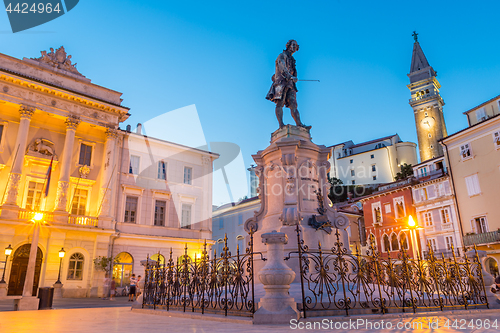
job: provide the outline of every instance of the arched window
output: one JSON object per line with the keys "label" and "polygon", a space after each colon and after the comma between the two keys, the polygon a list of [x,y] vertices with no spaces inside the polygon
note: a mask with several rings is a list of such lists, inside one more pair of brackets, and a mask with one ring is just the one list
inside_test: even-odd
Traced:
{"label": "arched window", "polygon": [[246,249],[244,243],[244,237],[242,235],[238,235],[236,239],[237,239],[237,245],[240,254],[244,254],[246,251]]}
{"label": "arched window", "polygon": [[376,239],[374,234],[370,234],[369,238],[371,246],[372,245],[375,249],[377,246]]}
{"label": "arched window", "polygon": [[384,234],[383,238],[384,250],[386,252],[391,250],[390,243],[388,235]]}
{"label": "arched window", "polygon": [[403,249],[409,250],[409,246],[407,236],[405,232],[402,232],[400,235],[400,243]]}
{"label": "arched window", "polygon": [[150,257],[151,260],[155,260],[155,261],[159,262],[160,265],[164,265],[165,263],[165,257],[162,255],[157,253]]}
{"label": "arched window", "polygon": [[122,287],[129,284],[130,278],[132,273],[133,265],[133,257],[129,253],[125,252],[120,252],[115,258],[115,262],[113,266],[113,278],[118,286]]}
{"label": "arched window", "polygon": [[83,274],[84,256],[80,253],[75,253],[73,254],[72,254],[69,260],[68,272],[67,276],[67,280],[82,280],[83,278]]}
{"label": "arched window", "polygon": [[399,249],[399,241],[396,234],[394,232],[391,236],[391,247],[393,251],[398,251]]}

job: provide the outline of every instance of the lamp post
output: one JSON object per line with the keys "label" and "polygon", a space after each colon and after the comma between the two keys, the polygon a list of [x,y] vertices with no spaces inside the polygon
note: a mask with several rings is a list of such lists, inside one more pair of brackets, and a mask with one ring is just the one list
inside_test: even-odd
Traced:
{"label": "lamp post", "polygon": [[63,259],[65,255],[65,251],[64,248],[61,248],[61,250],[59,252],[60,263],[58,276],[58,280],[56,282],[57,284],[61,284],[60,277],[61,272],[62,260]]}
{"label": "lamp post", "polygon": [[5,248],[5,254],[6,258],[3,272],[2,277],[2,281],[1,279],[0,283],[5,283],[4,276],[5,278],[5,270],[6,272],[8,258],[12,252],[13,249],[12,248],[10,244],[9,245],[9,246]]}
{"label": "lamp post", "polygon": [[416,259],[417,257],[417,253],[419,252],[418,247],[418,245],[416,233],[416,229],[419,228],[417,224],[414,220],[412,216],[410,214],[408,221],[408,225],[410,232],[411,239],[412,245],[413,258]]}

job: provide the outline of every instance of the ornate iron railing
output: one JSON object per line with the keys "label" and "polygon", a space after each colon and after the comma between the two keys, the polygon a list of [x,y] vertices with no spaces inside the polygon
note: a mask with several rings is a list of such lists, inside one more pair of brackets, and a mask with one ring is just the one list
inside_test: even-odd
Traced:
{"label": "ornate iron railing", "polygon": [[147,261],[143,302],[143,308],[187,311],[204,313],[211,312],[228,314],[253,316],[255,310],[254,292],[253,231],[250,235],[248,247],[244,253],[241,253],[238,245],[236,255],[232,256],[227,246],[227,234],[224,239],[224,247],[219,258],[214,250],[214,256],[211,260],[207,252],[207,245],[205,241],[202,253],[198,259],[195,255],[194,262],[188,255],[187,243],[183,255],[174,262],[171,249],[168,261],[163,265],[158,262],[153,266]]}
{"label": "ornate iron railing", "polygon": [[321,315],[327,315],[378,312],[382,313],[424,310],[429,311],[436,311],[448,308],[465,308],[483,306],[489,307],[483,282],[481,263],[476,250],[473,256],[469,257],[464,253],[463,257],[457,257],[452,250],[452,258],[446,259],[443,255],[438,260],[431,249],[428,260],[410,258],[402,246],[397,259],[381,258],[380,253],[371,245],[366,255],[362,255],[357,248],[355,253],[351,253],[343,246],[338,229],[335,234],[336,240],[332,249],[323,249],[319,242],[317,250],[311,250],[300,237],[300,226],[297,226],[298,251],[290,252],[287,258],[298,257],[301,276],[302,296],[302,310],[305,318],[309,312],[321,311]]}
{"label": "ornate iron railing", "polygon": [[69,215],[68,220],[68,224],[80,225],[98,227],[98,218],[96,217],[87,216],[79,215]]}
{"label": "ornate iron railing", "polygon": [[467,235],[464,236],[464,243],[466,246],[470,246],[475,244],[478,245],[491,243],[500,242],[500,232],[498,231],[492,231],[490,232]]}

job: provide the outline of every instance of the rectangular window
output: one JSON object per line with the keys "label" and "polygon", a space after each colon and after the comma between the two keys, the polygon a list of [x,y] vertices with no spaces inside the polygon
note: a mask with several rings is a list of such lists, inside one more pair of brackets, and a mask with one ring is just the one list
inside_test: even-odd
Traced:
{"label": "rectangular window", "polygon": [[447,236],[445,237],[446,249],[448,250],[452,250],[452,246],[454,246],[453,237],[451,236]]}
{"label": "rectangular window", "polygon": [[[494,140],[494,144],[497,149],[500,148],[500,131],[496,131],[498,132],[494,132],[493,135]],[[0,133],[0,139],[1,137],[1,131]]]}
{"label": "rectangular window", "polygon": [[140,157],[135,155],[131,155],[130,157],[129,174],[131,174],[138,175],[139,171]]}
{"label": "rectangular window", "polygon": [[159,161],[158,164],[158,179],[166,180],[166,163],[163,161]]}
{"label": "rectangular window", "polygon": [[0,144],[1,142],[2,136],[4,128],[4,126],[2,123],[0,126]]}
{"label": "rectangular window", "polygon": [[488,232],[488,227],[486,219],[486,217],[478,217],[472,220],[472,231],[479,234]]}
{"label": "rectangular window", "polygon": [[238,225],[242,225],[243,223],[243,217],[240,213],[240,215],[238,215]]}
{"label": "rectangular window", "polygon": [[88,197],[88,190],[84,189],[75,189],[74,192],[72,204],[71,209],[71,214],[74,215],[86,215],[86,208]]}
{"label": "rectangular window", "polygon": [[182,204],[182,211],[181,224],[181,228],[183,228],[190,229],[192,221],[191,220],[192,206],[188,204]]}
{"label": "rectangular window", "polygon": [[355,183],[355,180],[352,180],[352,185],[356,184]]}
{"label": "rectangular window", "polygon": [[481,190],[479,185],[478,176],[479,175],[475,174],[464,178],[465,179],[466,185],[469,196],[472,196],[477,195],[481,193]]}
{"label": "rectangular window", "polygon": [[478,122],[482,121],[487,119],[487,116],[484,108],[481,108],[476,111],[476,117]]}
{"label": "rectangular window", "polygon": [[166,201],[155,200],[155,206],[154,225],[157,226],[165,226],[166,205]]}
{"label": "rectangular window", "polygon": [[442,223],[450,223],[451,221],[450,212],[449,208],[443,208],[442,210],[441,208],[441,213]]}
{"label": "rectangular window", "polygon": [[470,144],[468,143],[461,146],[460,147],[460,152],[462,160],[464,160],[469,158],[473,155],[471,153]]}
{"label": "rectangular window", "polygon": [[223,218],[219,218],[219,229],[223,229],[224,227],[224,220]]}
{"label": "rectangular window", "polygon": [[40,207],[40,203],[42,196],[42,194],[44,183],[40,183],[32,181],[30,181],[28,185],[28,189],[26,201],[25,209],[34,211],[39,209]]}
{"label": "rectangular window", "polygon": [[188,184],[191,185],[192,183],[192,168],[188,167],[185,167],[184,170],[184,184]]}
{"label": "rectangular window", "polygon": [[422,188],[420,191],[420,195],[422,200],[423,201],[428,199],[427,191],[426,188]]}
{"label": "rectangular window", "polygon": [[92,150],[92,146],[82,143],[81,144],[80,149],[79,164],[81,165],[85,165],[90,166],[91,160]]}
{"label": "rectangular window", "polygon": [[429,239],[428,240],[428,241],[433,251],[437,251],[437,244],[435,239],[431,238]]}
{"label": "rectangular window", "polygon": [[376,180],[378,178],[375,176],[373,176],[373,180]]}
{"label": "rectangular window", "polygon": [[353,164],[353,159],[351,159],[350,162],[350,164]]}
{"label": "rectangular window", "polygon": [[126,197],[124,223],[125,222],[132,223],[136,223],[137,216],[138,198],[139,197],[128,196]]}
{"label": "rectangular window", "polygon": [[355,176],[355,170],[351,170],[351,176]]}
{"label": "rectangular window", "polygon": [[374,154],[371,154],[371,159],[374,159]]}
{"label": "rectangular window", "polygon": [[382,223],[383,221],[382,217],[381,204],[382,203],[378,202],[372,204],[373,218],[374,223]]}
{"label": "rectangular window", "polygon": [[419,173],[420,177],[423,177],[427,176],[427,168],[425,167],[423,167],[419,169]]}
{"label": "rectangular window", "polygon": [[372,171],[375,172],[376,170],[376,165],[372,165]]}
{"label": "rectangular window", "polygon": [[426,227],[432,226],[433,224],[432,216],[432,212],[424,212],[423,215],[424,222]]}

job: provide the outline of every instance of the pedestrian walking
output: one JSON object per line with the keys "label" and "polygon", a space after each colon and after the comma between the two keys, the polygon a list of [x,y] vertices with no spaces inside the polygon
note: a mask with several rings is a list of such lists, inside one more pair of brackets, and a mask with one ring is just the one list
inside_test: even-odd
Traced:
{"label": "pedestrian walking", "polygon": [[129,299],[129,301],[134,301],[134,299],[136,291],[137,279],[135,278],[135,274],[132,274],[131,278],[130,279]]}
{"label": "pedestrian walking", "polygon": [[110,300],[114,300],[115,293],[116,287],[116,283],[114,279],[111,279],[110,286]]}
{"label": "pedestrian walking", "polygon": [[137,279],[136,292],[136,300],[141,294],[141,289],[142,285],[141,280],[141,275],[139,275]]}

